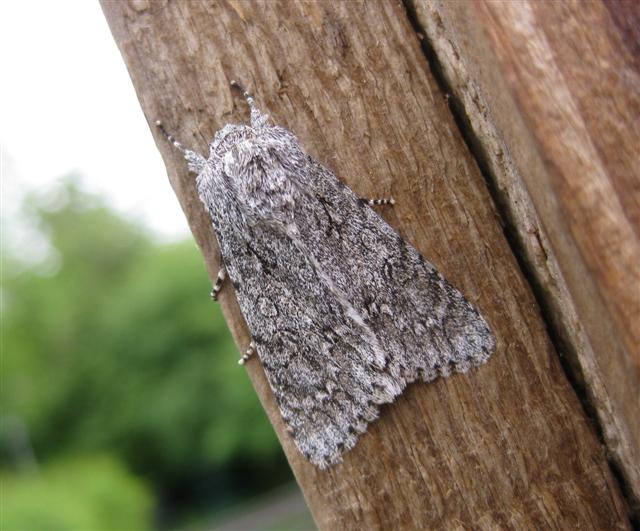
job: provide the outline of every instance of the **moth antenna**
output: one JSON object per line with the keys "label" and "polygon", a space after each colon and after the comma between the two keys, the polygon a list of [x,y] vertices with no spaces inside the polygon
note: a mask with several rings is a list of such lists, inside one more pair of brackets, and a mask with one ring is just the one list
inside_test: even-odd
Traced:
{"label": "moth antenna", "polygon": [[253,98],[244,88],[238,81],[232,80],[230,83],[230,85],[236,88],[241,92],[247,103],[250,109],[251,117],[251,126],[254,128],[258,128],[263,127],[266,123],[269,117],[258,109]]}
{"label": "moth antenna", "polygon": [[194,151],[184,148],[182,144],[174,138],[175,137],[168,132],[160,120],[156,120],[155,124],[159,129],[163,135],[177,150],[181,152],[183,156],[187,161],[189,170],[195,173],[200,173],[206,164],[206,159]]}
{"label": "moth antenna", "polygon": [[169,133],[168,132],[160,120],[156,120],[155,124],[159,129],[165,138],[177,149],[184,155],[186,150],[181,143],[176,140],[174,136]]}
{"label": "moth antenna", "polygon": [[253,98],[245,89],[240,83],[234,80],[230,81],[230,85],[237,88],[242,94],[250,108],[252,109],[255,107],[255,103]]}

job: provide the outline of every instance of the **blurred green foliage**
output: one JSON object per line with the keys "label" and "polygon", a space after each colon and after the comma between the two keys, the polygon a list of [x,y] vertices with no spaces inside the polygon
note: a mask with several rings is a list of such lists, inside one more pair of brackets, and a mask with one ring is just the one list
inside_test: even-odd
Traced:
{"label": "blurred green foliage", "polygon": [[48,465],[37,473],[0,475],[2,483],[2,530],[60,530],[79,529],[96,531],[103,530],[144,529],[149,527],[149,517],[152,507],[152,499],[145,485],[130,475],[116,459],[103,456],[71,460]]}
{"label": "blurred green foliage", "polygon": [[[139,225],[124,219],[68,180],[57,190],[28,198],[23,209],[50,241],[53,251],[45,266],[21,264],[18,256],[3,256],[3,277],[2,412],[5,420],[0,425],[0,462],[5,500],[14,500],[3,508],[3,524],[9,521],[29,491],[46,493],[68,473],[69,492],[84,492],[78,495],[79,514],[52,501],[38,504],[37,516],[50,507],[52,522],[72,518],[89,523],[104,502],[104,508],[127,502],[146,510],[148,498],[125,472],[142,478],[156,497],[156,522],[165,523],[171,512],[199,504],[203,507],[231,504],[235,500],[288,480],[291,476],[278,443],[244,371],[237,367],[238,354],[217,306],[208,299],[210,284],[194,241],[160,244]],[[107,453],[111,459],[48,469],[48,463]],[[94,491],[85,475],[94,477],[99,473],[113,490],[113,499]],[[131,509],[133,529],[141,514]],[[81,498],[95,496],[93,503]]]}

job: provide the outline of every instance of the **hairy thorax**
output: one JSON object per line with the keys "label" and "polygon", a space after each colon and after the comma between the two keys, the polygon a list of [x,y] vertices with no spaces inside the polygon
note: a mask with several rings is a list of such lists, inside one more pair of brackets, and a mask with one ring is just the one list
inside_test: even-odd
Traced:
{"label": "hairy thorax", "polygon": [[296,139],[290,132],[278,127],[265,126],[258,129],[243,125],[228,125],[219,132],[211,145],[210,159],[213,163],[213,169],[230,189],[250,224],[270,223],[289,225],[293,222],[296,205],[298,183],[296,182],[297,168],[304,163],[306,156],[300,147]]}

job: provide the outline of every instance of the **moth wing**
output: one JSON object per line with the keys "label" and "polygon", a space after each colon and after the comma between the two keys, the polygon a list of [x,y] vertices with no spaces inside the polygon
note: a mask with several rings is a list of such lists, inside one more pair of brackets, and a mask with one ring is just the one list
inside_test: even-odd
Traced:
{"label": "moth wing", "polygon": [[377,417],[377,404],[390,402],[401,390],[394,378],[383,370],[384,354],[366,326],[359,322],[348,302],[336,296],[329,281],[322,274],[297,241],[279,227],[270,225],[242,226],[241,215],[231,204],[223,216],[228,221],[218,236],[228,272],[235,286],[238,301],[251,333],[259,357],[284,419],[298,448],[313,463],[323,468],[341,460],[341,454],[355,444],[358,434],[364,432],[369,422]]}
{"label": "moth wing", "polygon": [[487,361],[495,347],[495,342],[487,324],[474,307],[412,245],[405,241],[373,210],[323,166],[310,159],[306,174],[312,176],[298,191],[300,198],[295,221],[300,237],[318,267],[355,310],[359,318],[375,335],[386,356],[385,368],[403,385],[419,378],[429,381],[440,375],[448,375],[453,371],[464,372]]}

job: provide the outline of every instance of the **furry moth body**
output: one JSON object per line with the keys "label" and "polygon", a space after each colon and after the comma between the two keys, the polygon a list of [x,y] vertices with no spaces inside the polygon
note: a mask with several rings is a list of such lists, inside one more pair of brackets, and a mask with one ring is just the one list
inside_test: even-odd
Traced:
{"label": "furry moth body", "polygon": [[240,362],[257,352],[288,429],[300,451],[320,469],[341,461],[344,453],[355,445],[358,437],[378,415],[379,405],[392,402],[410,382],[448,376],[452,371],[464,372],[487,361],[494,349],[494,340],[484,319],[410,244],[406,242],[368,205],[393,204],[393,200],[363,200],[303,151],[295,136],[286,129],[268,124],[268,117],[257,109],[251,97],[243,91],[251,110],[250,125],[225,125],[213,138],[208,159],[184,148],[159,124],[164,134],[184,155],[192,172],[197,173],[197,191],[210,216],[221,249],[222,269],[211,295],[216,297],[226,273],[235,288],[239,304],[252,336],[252,345]]}

